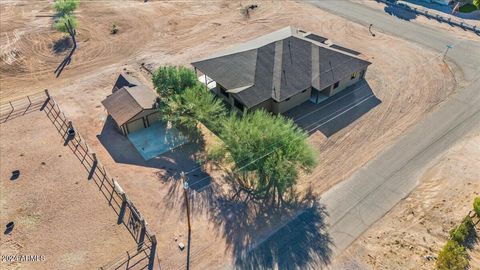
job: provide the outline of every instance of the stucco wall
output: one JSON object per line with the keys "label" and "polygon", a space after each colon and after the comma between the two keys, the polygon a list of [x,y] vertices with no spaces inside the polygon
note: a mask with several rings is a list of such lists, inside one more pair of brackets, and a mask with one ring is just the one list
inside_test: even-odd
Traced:
{"label": "stucco wall", "polygon": [[273,102],[272,107],[272,112],[277,113],[282,113],[287,111],[305,102],[305,101],[309,100],[311,93],[311,88],[309,88],[305,91],[293,96],[288,100],[286,100],[282,102],[276,103],[278,102]]}
{"label": "stucco wall", "polygon": [[339,85],[337,88],[333,89],[333,86],[330,92],[330,96],[331,96],[341,91],[354,84],[358,82],[362,79],[362,72],[358,70],[356,78],[352,80],[350,77],[348,77],[340,81]]}

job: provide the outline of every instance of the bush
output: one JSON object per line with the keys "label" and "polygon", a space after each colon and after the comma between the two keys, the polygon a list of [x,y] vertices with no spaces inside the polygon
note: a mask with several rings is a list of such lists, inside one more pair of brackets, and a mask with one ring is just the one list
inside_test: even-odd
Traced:
{"label": "bush", "polygon": [[66,25],[69,20],[71,24],[74,29],[76,29],[78,25],[77,19],[74,16],[70,15],[65,15],[57,20],[54,25],[54,26],[58,31],[67,33],[68,31]]}
{"label": "bush", "polygon": [[474,211],[479,219],[480,217],[480,197],[476,197],[474,200],[473,206],[474,210]]}
{"label": "bush", "polygon": [[466,216],[460,225],[459,225],[455,227],[450,231],[450,238],[460,244],[464,243],[471,230],[475,227],[474,226],[472,219],[468,216]]}
{"label": "bush", "polygon": [[436,268],[439,270],[463,270],[467,268],[469,264],[467,254],[464,247],[457,242],[452,240],[449,240],[440,252],[436,264]]}
{"label": "bush", "polygon": [[79,4],[79,1],[77,0],[56,0],[54,3],[54,7],[55,9],[61,16],[66,15],[70,15],[74,10],[78,8]]}

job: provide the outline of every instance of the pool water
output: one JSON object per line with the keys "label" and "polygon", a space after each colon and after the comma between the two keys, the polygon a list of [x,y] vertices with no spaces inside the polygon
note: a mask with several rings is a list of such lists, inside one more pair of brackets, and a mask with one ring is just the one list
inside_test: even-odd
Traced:
{"label": "pool water", "polygon": [[166,122],[160,121],[145,129],[142,129],[128,134],[128,138],[143,158],[145,160],[149,160],[171,150],[188,142],[187,137]]}

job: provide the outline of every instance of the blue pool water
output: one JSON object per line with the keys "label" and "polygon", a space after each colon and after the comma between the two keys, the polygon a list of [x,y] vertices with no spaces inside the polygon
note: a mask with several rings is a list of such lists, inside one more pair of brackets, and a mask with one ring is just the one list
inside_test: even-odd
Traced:
{"label": "blue pool water", "polygon": [[184,144],[188,141],[187,137],[183,135],[180,131],[172,127],[168,127],[166,122],[161,121],[154,124],[148,128],[139,130],[132,133],[128,134],[128,138],[138,151],[145,160],[149,160],[170,150]]}

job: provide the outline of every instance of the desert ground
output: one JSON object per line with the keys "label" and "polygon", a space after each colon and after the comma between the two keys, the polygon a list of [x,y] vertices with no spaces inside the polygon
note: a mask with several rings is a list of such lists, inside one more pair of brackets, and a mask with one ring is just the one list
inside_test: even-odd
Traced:
{"label": "desert ground", "polygon": [[[465,83],[453,64],[444,63],[441,56],[415,44],[378,32],[374,39],[365,27],[313,7],[307,3],[288,1],[257,1],[259,7],[246,19],[240,9],[251,2],[234,2],[224,1],[200,3],[195,2],[129,1],[83,1],[76,14],[79,20],[78,47],[71,62],[57,79],[53,72],[67,52],[55,52],[56,43],[64,37],[52,28],[52,3],[38,2],[26,4],[20,0],[0,3],[2,44],[1,48],[0,79],[1,89],[0,99],[4,101],[48,88],[65,112],[74,122],[102,162],[122,185],[145,217],[158,239],[158,263],[165,269],[183,268],[187,263],[186,251],[180,251],[177,246],[178,242],[187,242],[185,214],[182,207],[182,192],[175,181],[165,179],[173,173],[196,168],[191,144],[151,161],[140,160],[126,139],[122,139],[110,131],[105,110],[100,102],[108,95],[119,72],[126,71],[151,86],[149,74],[139,67],[143,64],[151,69],[164,64],[188,65],[193,60],[235,44],[289,25],[295,26],[329,38],[335,42],[361,52],[372,64],[368,70],[366,79],[374,95],[381,103],[344,128],[328,137],[318,131],[310,136],[309,141],[319,152],[319,165],[312,174],[300,180],[299,190],[312,189],[317,195],[347,177],[390,144],[420,119],[433,110],[453,93],[456,87]],[[263,238],[279,223],[251,224],[242,228],[228,227],[243,211],[241,207],[229,213],[226,221],[219,218],[220,206],[211,189],[206,192],[195,192],[191,195],[194,204],[193,225],[189,262],[191,269],[214,269],[223,268],[235,260],[233,254],[247,246],[246,242]],[[212,183],[220,189],[221,173],[206,171],[213,176]],[[118,35],[110,35],[109,30],[114,22],[119,28]],[[459,39],[470,38],[459,34]]]}
{"label": "desert ground", "polygon": [[[448,233],[452,227],[458,224],[472,208],[473,198],[480,196],[480,130],[476,129],[431,164],[420,179],[418,187],[383,218],[362,235],[353,245],[348,248],[336,262],[338,268],[359,269],[433,269],[435,260],[427,258],[436,256],[448,239]],[[471,249],[467,249],[471,257],[470,262],[471,269],[480,269],[480,247],[477,241]]]}
{"label": "desert ground", "polygon": [[[64,147],[62,138],[44,112],[37,109],[0,125],[0,222],[3,226],[11,221],[16,222],[13,231],[9,234],[2,233],[0,240],[0,252],[2,256],[13,255],[33,255],[44,256],[40,262],[10,262],[2,260],[0,264],[2,269],[93,269],[104,265],[136,247],[136,243],[123,225],[117,225],[117,218],[115,213],[93,183],[87,180],[87,173],[68,147]],[[20,176],[15,180],[10,180],[13,170],[20,170]]]}

